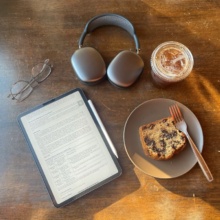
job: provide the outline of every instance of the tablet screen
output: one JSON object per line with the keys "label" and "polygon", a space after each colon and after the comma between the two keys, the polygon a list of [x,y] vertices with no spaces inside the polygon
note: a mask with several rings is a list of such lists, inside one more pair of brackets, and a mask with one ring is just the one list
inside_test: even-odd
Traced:
{"label": "tablet screen", "polygon": [[43,104],[38,108],[31,111],[20,116],[19,121],[21,125],[33,153],[36,158],[41,171],[45,179],[53,200],[57,206],[72,198],[73,200],[86,193],[88,189],[92,190],[107,180],[115,175],[119,174],[118,166],[114,160],[97,124],[94,120],[94,116],[91,115],[91,111],[88,106],[80,91],[76,91],[52,101],[48,104]]}

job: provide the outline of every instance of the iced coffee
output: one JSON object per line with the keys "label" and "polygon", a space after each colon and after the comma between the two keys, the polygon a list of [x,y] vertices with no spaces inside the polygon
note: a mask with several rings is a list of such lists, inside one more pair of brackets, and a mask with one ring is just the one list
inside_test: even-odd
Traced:
{"label": "iced coffee", "polygon": [[170,41],[159,45],[153,52],[151,58],[151,68],[152,68],[151,72],[153,80],[155,84],[161,87],[165,87],[169,85],[180,81],[184,79],[189,75],[192,70],[194,62],[193,57],[190,51],[187,47],[180,43],[172,41]]}

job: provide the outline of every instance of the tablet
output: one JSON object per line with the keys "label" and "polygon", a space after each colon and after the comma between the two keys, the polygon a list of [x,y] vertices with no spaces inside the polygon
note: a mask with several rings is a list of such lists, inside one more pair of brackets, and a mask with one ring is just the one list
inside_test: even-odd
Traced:
{"label": "tablet", "polygon": [[55,207],[60,207],[65,205],[94,190],[120,176],[122,171],[117,158],[112,151],[106,138],[99,124],[88,103],[88,101],[81,89],[77,88],[47,102],[33,108],[23,113],[18,116],[18,122],[24,135],[32,154],[41,174],[53,203]]}

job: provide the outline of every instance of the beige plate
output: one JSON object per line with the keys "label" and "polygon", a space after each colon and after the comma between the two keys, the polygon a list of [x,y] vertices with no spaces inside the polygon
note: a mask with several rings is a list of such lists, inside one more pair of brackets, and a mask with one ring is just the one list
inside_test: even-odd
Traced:
{"label": "beige plate", "polygon": [[125,124],[124,129],[123,136],[125,149],[127,153],[129,158],[135,166],[145,173],[151,176],[158,178],[163,178],[165,179],[177,177],[182,175],[189,171],[196,163],[197,161],[188,143],[186,147],[180,154],[176,155],[171,159],[166,161],[160,161],[154,160],[146,156],[143,151],[139,137],[138,129],[141,125],[155,121],[164,117],[170,116],[169,110],[169,106],[173,104],[177,103],[181,110],[184,118],[188,126],[188,131],[201,153],[202,152],[203,146],[203,134],[201,126],[197,118],[187,107],[180,103],[173,100],[167,99],[154,99],[145,102],[138,106],[132,111],[127,120]]}

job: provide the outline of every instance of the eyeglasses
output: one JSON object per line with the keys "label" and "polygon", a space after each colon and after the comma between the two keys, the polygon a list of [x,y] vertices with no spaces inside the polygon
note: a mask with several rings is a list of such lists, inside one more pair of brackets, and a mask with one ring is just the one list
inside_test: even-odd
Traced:
{"label": "eyeglasses", "polygon": [[38,64],[33,67],[32,70],[31,74],[32,76],[31,80],[29,81],[20,80],[13,84],[11,88],[10,93],[8,96],[9,97],[13,100],[18,100],[16,101],[20,102],[26,99],[32,92],[34,88],[35,87],[39,85],[42,82],[47,79],[47,77],[51,74],[52,68],[54,66],[47,64],[49,63],[49,59],[46,59],[45,61]]}

